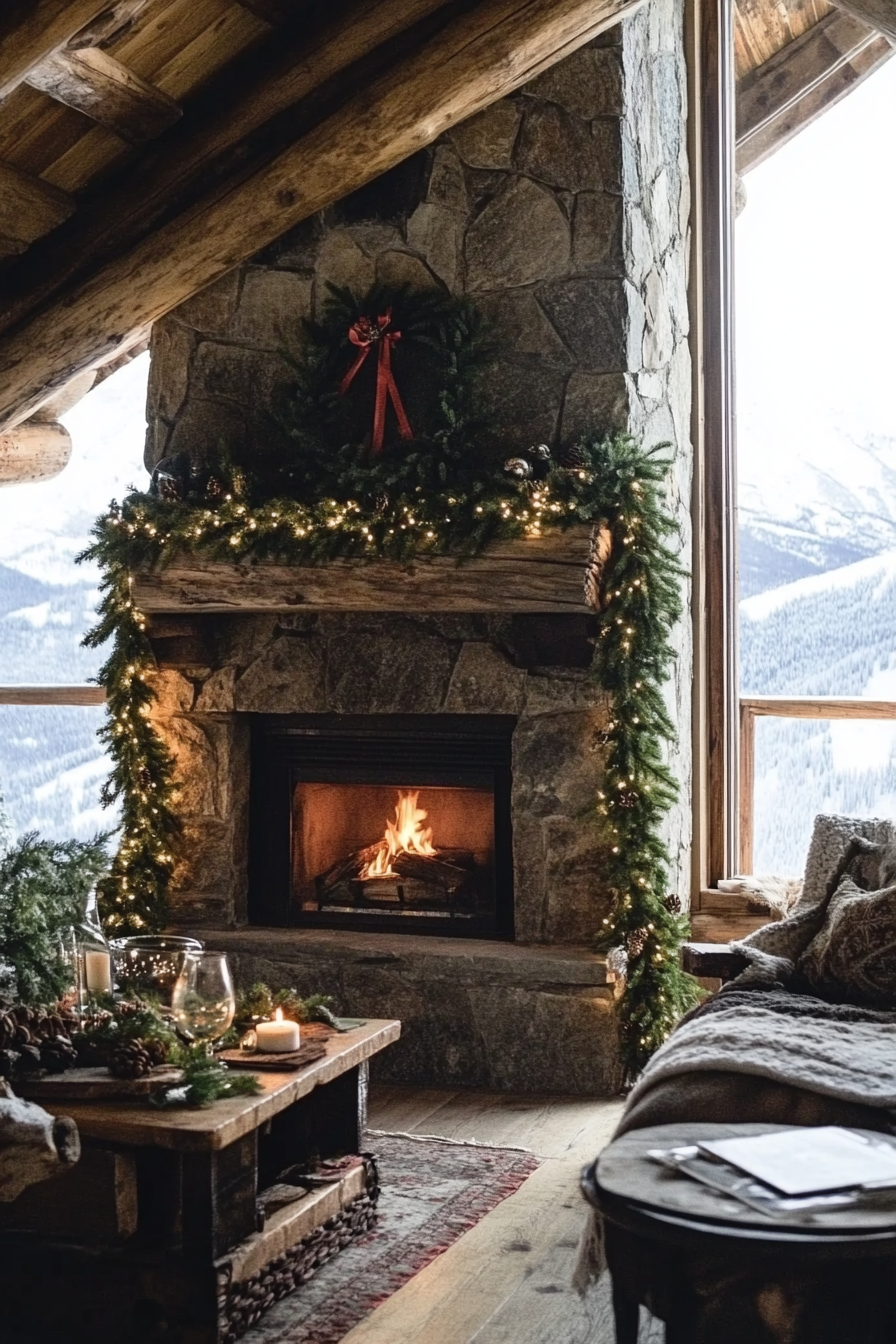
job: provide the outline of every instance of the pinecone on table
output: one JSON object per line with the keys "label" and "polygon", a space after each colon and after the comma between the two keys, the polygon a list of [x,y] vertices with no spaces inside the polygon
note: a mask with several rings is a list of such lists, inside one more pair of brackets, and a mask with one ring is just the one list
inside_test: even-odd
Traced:
{"label": "pinecone on table", "polygon": [[40,1065],[50,1073],[60,1073],[76,1065],[78,1057],[77,1052],[67,1037],[59,1036],[42,1040],[40,1047]]}
{"label": "pinecone on table", "polygon": [[151,1056],[140,1041],[134,1040],[118,1044],[110,1054],[108,1065],[109,1071],[116,1077],[124,1079],[137,1079],[148,1074],[153,1066]]}
{"label": "pinecone on table", "polygon": [[145,1039],[140,1042],[143,1048],[149,1056],[153,1066],[158,1066],[166,1063],[168,1051],[164,1042],[157,1038],[150,1037]]}

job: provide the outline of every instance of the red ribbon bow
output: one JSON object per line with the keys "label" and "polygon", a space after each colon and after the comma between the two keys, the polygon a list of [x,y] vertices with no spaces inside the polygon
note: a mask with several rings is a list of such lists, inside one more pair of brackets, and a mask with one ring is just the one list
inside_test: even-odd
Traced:
{"label": "red ribbon bow", "polygon": [[372,452],[377,455],[382,451],[385,425],[387,397],[391,398],[395,412],[401,437],[409,440],[413,436],[391,368],[391,352],[393,344],[401,339],[401,332],[387,330],[391,322],[391,308],[374,321],[362,316],[349,328],[348,335],[350,341],[359,348],[356,358],[340,383],[339,394],[344,395],[367,358],[374,344],[379,345],[372,446]]}

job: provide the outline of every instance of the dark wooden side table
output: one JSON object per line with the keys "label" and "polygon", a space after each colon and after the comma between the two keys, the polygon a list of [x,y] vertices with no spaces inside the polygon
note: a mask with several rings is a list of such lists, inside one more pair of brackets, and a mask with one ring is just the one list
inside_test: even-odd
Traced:
{"label": "dark wooden side table", "polygon": [[[101,1339],[126,1344],[229,1344],[276,1299],[307,1279],[317,1265],[372,1223],[377,1193],[375,1166],[360,1155],[367,1060],[399,1037],[400,1022],[373,1019],[361,1027],[327,1038],[326,1055],[294,1073],[259,1072],[261,1095],[217,1102],[204,1109],[153,1110],[146,1102],[40,1100],[45,1109],[75,1118],[82,1141],[82,1157],[70,1175],[34,1186],[15,1202],[0,1206],[0,1338],[39,1344],[73,1344]],[[350,1155],[333,1179],[278,1207],[282,1185],[277,1187],[262,1226],[257,1201],[292,1164]]]}
{"label": "dark wooden side table", "polygon": [[[892,1344],[896,1337],[896,1195],[888,1205],[853,1207],[771,1218],[649,1160],[648,1149],[673,1147],[704,1140],[775,1132],[786,1127],[760,1124],[716,1125],[704,1124],[659,1126],[633,1131],[613,1142],[583,1174],[583,1192],[603,1217],[607,1263],[612,1275],[617,1344],[637,1344],[639,1303],[666,1324],[666,1344]],[[896,1146],[896,1140],[877,1134],[868,1136]]]}

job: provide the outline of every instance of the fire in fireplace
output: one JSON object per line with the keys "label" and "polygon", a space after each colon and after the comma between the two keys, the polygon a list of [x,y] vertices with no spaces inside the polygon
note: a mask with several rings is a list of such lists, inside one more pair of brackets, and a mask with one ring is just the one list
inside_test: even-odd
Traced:
{"label": "fire in fireplace", "polygon": [[317,716],[264,717],[254,724],[251,793],[250,917],[254,922],[343,926],[504,938],[512,934],[512,885],[510,815],[510,740],[515,720],[508,716],[367,716],[363,717]]}

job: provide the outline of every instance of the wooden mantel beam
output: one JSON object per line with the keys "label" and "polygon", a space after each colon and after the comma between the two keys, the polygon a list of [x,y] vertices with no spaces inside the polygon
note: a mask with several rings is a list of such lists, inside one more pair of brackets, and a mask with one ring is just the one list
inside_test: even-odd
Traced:
{"label": "wooden mantel beam", "polygon": [[84,27],[109,8],[111,0],[4,0],[0,10],[0,101],[6,98],[26,77],[29,71],[72,38]]}
{"label": "wooden mantel beam", "polygon": [[737,117],[736,160],[737,171],[743,174],[759,164],[833,105],[894,53],[886,37],[849,14],[836,9],[738,83],[736,98]]}
{"label": "wooden mantel beam", "polygon": [[[161,209],[144,221],[140,239],[111,257],[101,248],[92,271],[61,287],[37,310],[19,307],[18,325],[0,340],[0,428],[22,420],[75,372],[106,362],[134,328],[152,322],[312,214],[362,186],[437,138],[443,131],[508,94],[640,6],[641,0],[456,0],[440,7],[441,24],[396,52],[386,43],[376,78],[357,78],[332,97],[293,111],[290,126],[304,129],[271,160],[245,164],[263,134],[234,147],[230,172],[157,228]],[[354,16],[350,9],[336,40],[355,45]],[[106,199],[115,227],[121,230],[123,214]],[[137,202],[145,200],[146,183],[136,183]],[[372,11],[390,9],[385,0]]]}
{"label": "wooden mantel beam", "polygon": [[455,556],[426,557],[404,562],[383,559],[335,560],[325,565],[300,567],[267,563],[237,565],[193,557],[177,557],[159,571],[138,570],[130,576],[133,603],[148,616],[164,613],[196,614],[286,611],[369,611],[560,612],[588,614],[584,582],[591,552],[591,526],[586,524],[538,537],[490,543],[483,552],[459,565]]}

